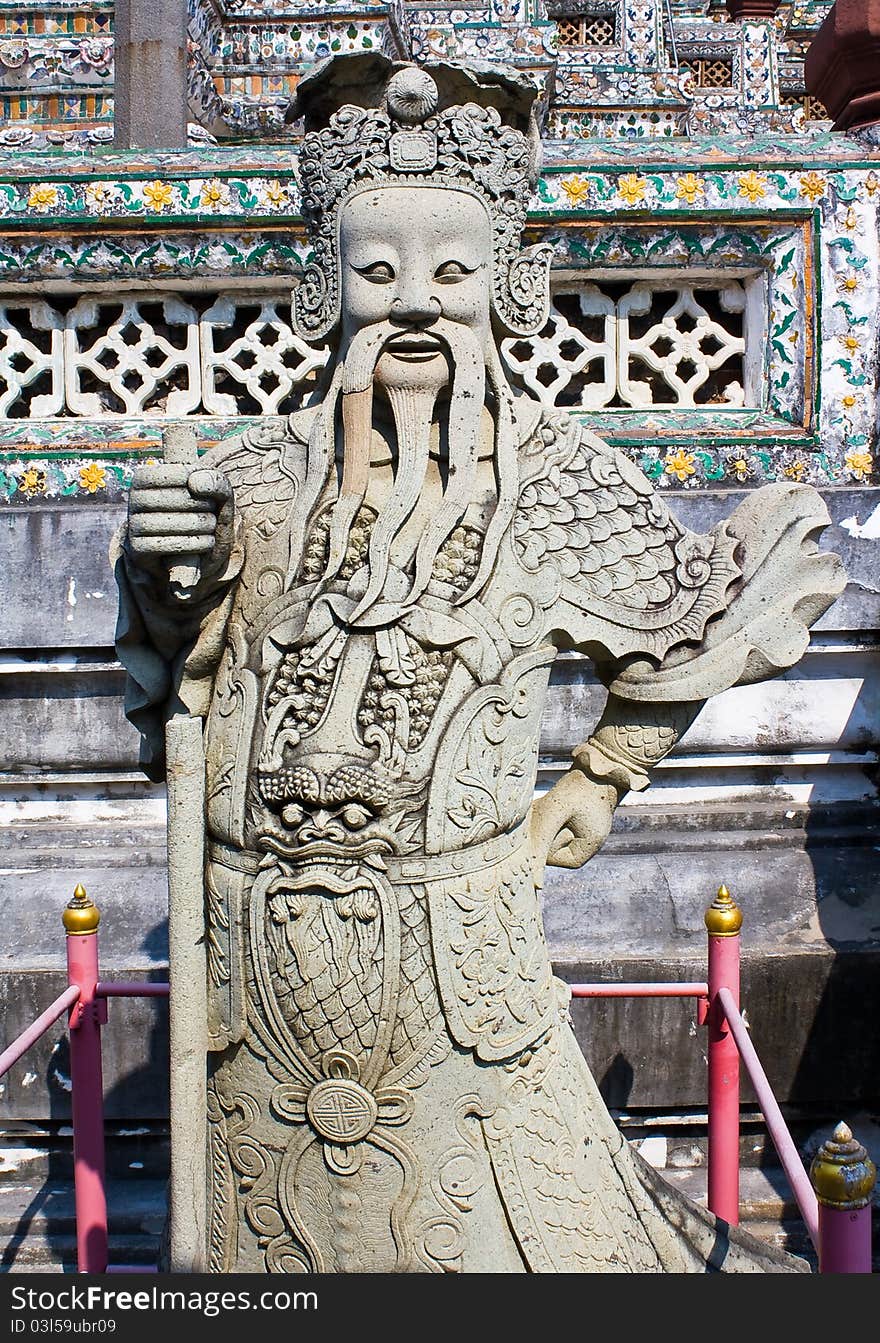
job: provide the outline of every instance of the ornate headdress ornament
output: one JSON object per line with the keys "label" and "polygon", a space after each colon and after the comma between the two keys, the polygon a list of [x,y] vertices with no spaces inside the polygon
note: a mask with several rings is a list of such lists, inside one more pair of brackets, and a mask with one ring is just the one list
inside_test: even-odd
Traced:
{"label": "ornate headdress ornament", "polygon": [[533,335],[546,321],[549,304],[548,276],[552,250],[546,243],[520,251],[520,239],[537,170],[540,141],[533,110],[536,89],[514,74],[487,67],[434,63],[423,67],[395,62],[377,53],[334,56],[300,82],[287,119],[305,118],[305,134],[299,160],[303,210],[314,252],[294,297],[294,318],[305,340],[325,340],[339,319],[338,220],[342,205],[359,191],[383,186],[426,185],[468,192],[483,203],[491,219],[494,248],[492,307],[508,334]]}

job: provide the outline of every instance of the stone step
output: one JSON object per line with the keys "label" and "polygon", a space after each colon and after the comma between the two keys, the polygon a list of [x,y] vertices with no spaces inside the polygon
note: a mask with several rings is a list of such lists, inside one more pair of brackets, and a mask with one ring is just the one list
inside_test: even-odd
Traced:
{"label": "stone step", "polygon": [[[0,1272],[76,1271],[76,1252],[74,1196],[72,1181],[41,1182],[18,1179],[2,1183],[0,1189]],[[132,1179],[107,1181],[110,1263],[147,1265],[156,1263],[160,1238],[165,1223],[167,1182],[163,1179]]]}
{"label": "stone step", "polygon": [[[807,1260],[813,1270],[817,1270],[817,1260],[814,1248],[784,1173],[780,1167],[769,1166],[763,1169],[740,1167],[740,1225],[759,1239]],[[701,1207],[708,1207],[707,1184],[707,1170],[705,1165],[688,1169],[665,1169],[660,1172],[666,1181]]]}
{"label": "stone step", "polygon": [[[75,1271],[76,1260],[74,1202],[72,1181],[46,1182],[20,1179],[0,1185],[0,1272]],[[107,1181],[111,1264],[156,1264],[166,1213],[167,1184],[164,1179],[134,1178]],[[744,1169],[741,1173],[741,1224],[759,1238],[807,1259],[815,1269],[815,1254],[780,1169],[770,1168],[764,1170]],[[706,1207],[706,1167],[697,1167],[685,1170],[663,1170],[664,1179],[699,1204]]]}
{"label": "stone step", "polygon": [[[817,1255],[782,1167],[769,1165],[762,1169],[740,1167],[740,1225],[754,1235],[808,1261],[815,1272],[818,1268]],[[705,1165],[688,1169],[665,1169],[660,1172],[666,1181],[701,1207],[707,1207],[707,1171]],[[872,1241],[873,1251],[872,1272],[880,1274],[880,1188],[874,1198]]]}

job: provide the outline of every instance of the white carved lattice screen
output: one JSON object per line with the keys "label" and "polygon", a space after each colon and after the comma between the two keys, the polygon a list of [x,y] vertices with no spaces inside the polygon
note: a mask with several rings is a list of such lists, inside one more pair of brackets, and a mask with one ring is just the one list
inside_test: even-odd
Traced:
{"label": "white carved lattice screen", "polygon": [[761,276],[720,279],[700,276],[596,284],[563,282],[555,287],[550,318],[538,336],[504,341],[503,352],[507,363],[523,384],[547,406],[593,409],[627,407],[757,406],[760,401],[760,372],[763,342],[763,293]]}
{"label": "white carved lattice screen", "polygon": [[281,413],[292,408],[327,355],[300,342],[290,326],[290,292],[233,292],[222,295],[200,292],[105,292],[40,300],[0,295],[0,417],[38,419],[65,416],[97,418],[128,417],[174,417],[196,413],[231,416]]}
{"label": "white carved lattice screen", "polygon": [[[301,342],[291,328],[289,290],[233,290],[222,293],[195,290],[104,292],[33,299],[20,295],[0,295],[0,418],[37,420],[64,417],[100,419],[285,414],[299,404],[328,355]],[[503,354],[512,371],[545,405],[592,410],[620,407],[758,406],[765,306],[761,276],[637,278],[618,281],[563,280],[556,285],[549,321],[538,336],[504,341]]]}

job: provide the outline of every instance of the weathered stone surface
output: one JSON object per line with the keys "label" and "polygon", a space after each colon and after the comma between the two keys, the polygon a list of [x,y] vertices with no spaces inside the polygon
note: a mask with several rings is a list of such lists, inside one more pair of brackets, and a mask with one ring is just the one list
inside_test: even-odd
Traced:
{"label": "weathered stone surface", "polygon": [[[719,1225],[664,1185],[621,1141],[569,1029],[564,988],[553,977],[537,903],[545,866],[579,869],[602,848],[623,795],[640,793],[710,696],[784,672],[804,654],[812,625],[845,586],[840,561],[815,546],[829,516],[815,490],[785,482],[752,493],[709,533],[688,532],[629,460],[573,422],[512,393],[498,353],[498,335],[532,335],[547,319],[549,247],[519,248],[535,166],[534,88],[505,73],[434,65],[430,72],[375,56],[337,60],[300,83],[294,114],[307,117],[300,166],[313,258],[293,299],[299,334],[335,350],[321,399],[278,428],[252,431],[195,461],[193,447],[169,442],[165,463],[136,470],[116,566],[121,598],[117,647],[128,672],[127,712],[142,733],[145,765],[155,779],[168,767],[173,1095],[207,1086],[207,1105],[194,1103],[181,1175],[172,1158],[171,1268],[206,1262],[213,1271],[703,1271],[716,1260]],[[608,692],[597,723],[586,724],[570,769],[535,803],[542,707],[555,654],[569,648],[591,658]],[[727,1272],[798,1267],[734,1233],[721,1256]],[[202,1153],[209,1169],[207,1210],[193,1203]],[[207,1009],[193,953],[207,954]],[[205,869],[197,839],[204,807]],[[204,941],[191,923],[205,909]]]}
{"label": "weathered stone surface", "polygon": [[[125,521],[125,508],[119,504],[90,503],[57,504],[44,502],[28,507],[0,507],[0,522],[9,569],[16,574],[16,601],[6,603],[0,615],[0,649],[112,648],[117,614],[116,592],[108,574],[107,557],[115,530]],[[832,521],[819,539],[820,549],[840,556],[847,574],[847,586],[818,623],[818,628],[874,630],[880,623],[880,551],[869,522],[880,506],[880,487],[839,487],[820,491]],[[749,494],[747,490],[705,490],[676,495],[671,505],[684,526],[695,532],[709,531]]]}
{"label": "weathered stone surface", "polygon": [[[103,1063],[105,1114],[108,1122],[126,1121],[130,1127],[134,1115],[141,1126],[168,1115],[168,1007],[163,999],[119,999],[110,1002],[110,1021],[103,1033]],[[3,1080],[0,1096],[0,1122],[47,1120],[70,1122],[70,1059],[66,1028],[63,1019],[47,1032]],[[4,968],[0,976],[0,1010],[11,1039],[30,1024],[67,987],[64,971],[32,964]],[[107,980],[130,978],[163,980],[166,976],[163,966],[120,973],[107,963],[102,972]]]}
{"label": "weathered stone surface", "polygon": [[16,601],[5,603],[0,618],[0,644],[3,648],[21,650],[81,648],[112,648],[117,602],[107,558],[112,534],[122,521],[125,511],[111,506],[70,504],[53,506],[41,505],[23,510],[9,507],[0,510],[5,562],[16,576]]}
{"label": "weathered stone surface", "polygon": [[114,144],[120,148],[181,148],[187,145],[187,10],[173,0],[118,0],[115,9],[115,71]]}

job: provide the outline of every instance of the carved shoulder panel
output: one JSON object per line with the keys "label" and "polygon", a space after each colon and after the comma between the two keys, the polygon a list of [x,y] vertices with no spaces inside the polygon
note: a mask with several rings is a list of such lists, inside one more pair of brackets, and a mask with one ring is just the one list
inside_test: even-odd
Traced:
{"label": "carved shoulder panel", "polygon": [[222,471],[233,485],[236,508],[254,516],[248,523],[263,539],[272,536],[287,518],[300,490],[305,464],[304,420],[301,414],[291,417],[284,426],[264,425],[254,426],[228,444],[220,444],[204,456],[203,465]]}
{"label": "carved shoulder panel", "polygon": [[614,657],[645,653],[661,659],[674,644],[701,638],[708,619],[724,608],[727,590],[741,572],[734,558],[734,543],[720,530],[702,536],[681,526],[641,472],[613,447],[568,420],[545,420],[523,451],[520,494],[513,524],[514,549],[522,566],[533,574],[552,566],[559,580],[551,600],[560,599],[560,608],[552,614],[554,628],[562,627],[577,643],[599,643]]}
{"label": "carved shoulder panel", "polygon": [[465,848],[509,831],[526,815],[533,795],[541,713],[554,650],[548,645],[514,659],[501,675],[498,683],[478,687],[461,705],[449,723],[437,753],[428,799],[426,826],[426,853],[441,853]]}

